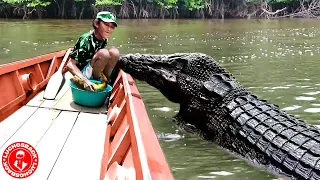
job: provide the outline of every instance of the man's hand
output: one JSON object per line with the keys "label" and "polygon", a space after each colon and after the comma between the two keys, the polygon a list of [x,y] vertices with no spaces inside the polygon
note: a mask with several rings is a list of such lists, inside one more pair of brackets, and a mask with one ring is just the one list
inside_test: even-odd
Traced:
{"label": "man's hand", "polygon": [[92,82],[86,78],[84,78],[84,88],[89,91],[96,91],[96,90]]}

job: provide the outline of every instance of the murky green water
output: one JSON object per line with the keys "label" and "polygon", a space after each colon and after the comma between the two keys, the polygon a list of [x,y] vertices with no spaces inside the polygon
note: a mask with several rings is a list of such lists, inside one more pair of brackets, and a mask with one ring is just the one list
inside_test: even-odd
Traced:
{"label": "murky green water", "polygon": [[[164,53],[187,52],[202,52],[210,55],[224,67],[234,74],[241,83],[255,93],[261,98],[278,105],[290,113],[298,116],[312,124],[319,124],[320,101],[319,60],[320,25],[317,20],[292,19],[288,20],[140,20],[119,20],[120,25],[110,39],[109,47],[113,46],[118,47],[122,54],[131,53]],[[153,126],[160,138],[160,142],[175,179],[189,180],[202,179],[258,179],[272,179],[276,178],[265,171],[251,166],[239,159],[229,155],[217,147],[195,136],[181,132],[171,121],[172,117],[178,112],[179,106],[168,101],[155,89],[142,82],[137,82]],[[15,61],[58,50],[65,49],[73,45],[81,33],[90,30],[92,21],[88,20],[48,20],[36,21],[0,20],[0,64]]]}

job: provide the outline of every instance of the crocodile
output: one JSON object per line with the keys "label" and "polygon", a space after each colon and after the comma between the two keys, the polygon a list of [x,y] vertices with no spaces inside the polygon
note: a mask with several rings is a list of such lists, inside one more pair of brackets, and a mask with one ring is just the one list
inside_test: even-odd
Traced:
{"label": "crocodile", "polygon": [[201,137],[219,146],[231,154],[246,161],[253,166],[261,168],[277,176],[292,179],[320,179],[320,129],[293,115],[289,114],[278,106],[260,98],[240,84],[232,74],[218,64],[211,56],[201,53],[176,53],[172,54],[128,54],[121,57],[119,63],[121,69],[129,74],[134,78],[145,82],[159,90],[168,100],[180,104],[180,109],[176,116],[176,118],[185,123],[194,126],[198,131]]}

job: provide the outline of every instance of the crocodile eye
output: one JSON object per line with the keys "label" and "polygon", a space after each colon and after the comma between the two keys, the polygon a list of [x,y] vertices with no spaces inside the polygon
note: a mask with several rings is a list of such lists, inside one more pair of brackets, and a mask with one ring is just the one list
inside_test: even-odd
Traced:
{"label": "crocodile eye", "polygon": [[207,81],[203,83],[204,88],[208,91],[210,92],[214,92],[214,88],[215,84],[211,81]]}

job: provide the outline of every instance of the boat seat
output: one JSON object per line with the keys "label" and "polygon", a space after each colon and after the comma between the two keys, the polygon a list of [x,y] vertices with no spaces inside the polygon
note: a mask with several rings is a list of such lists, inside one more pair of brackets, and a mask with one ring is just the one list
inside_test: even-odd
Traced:
{"label": "boat seat", "polygon": [[109,116],[108,117],[107,123],[108,122],[114,122],[115,120],[118,116],[120,112],[121,108],[120,108],[116,106],[114,106],[111,111]]}

